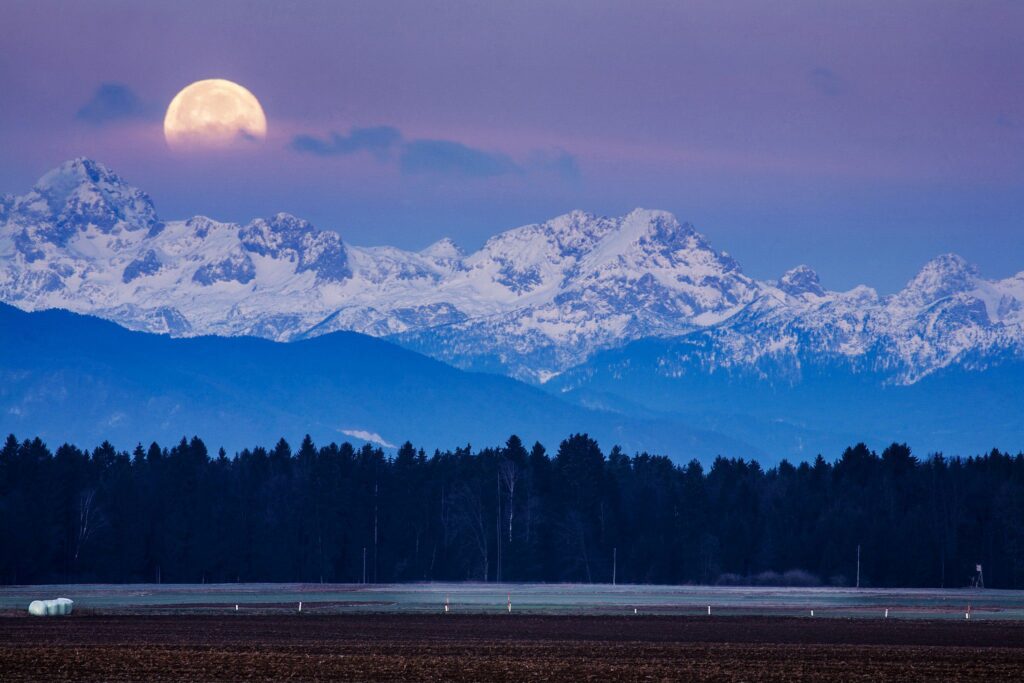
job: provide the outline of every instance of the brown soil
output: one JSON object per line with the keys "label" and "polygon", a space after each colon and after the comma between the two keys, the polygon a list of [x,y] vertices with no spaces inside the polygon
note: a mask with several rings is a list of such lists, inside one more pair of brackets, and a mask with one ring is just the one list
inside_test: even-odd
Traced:
{"label": "brown soil", "polygon": [[718,681],[787,680],[1018,680],[1024,677],[1024,623],[855,620],[745,617],[627,617],[496,615],[426,615],[232,616],[78,616],[44,619],[21,617],[0,618],[0,680],[85,680],[130,681],[204,680],[245,681],[293,680],[426,681],[713,680]]}

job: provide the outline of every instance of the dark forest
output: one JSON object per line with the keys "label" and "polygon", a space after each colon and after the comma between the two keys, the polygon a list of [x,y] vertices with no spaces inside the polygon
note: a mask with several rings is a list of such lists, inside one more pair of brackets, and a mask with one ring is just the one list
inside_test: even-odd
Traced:
{"label": "dark forest", "polygon": [[540,443],[528,448],[514,435],[504,447],[425,453],[407,443],[390,455],[375,447],[332,444],[318,448],[307,436],[295,451],[283,438],[274,447],[212,454],[199,438],[122,453],[106,442],[92,451],[65,444],[53,452],[40,440],[7,439],[0,453],[0,582],[380,582],[441,580],[798,585],[854,585],[860,545],[862,586],[968,586],[982,563],[987,587],[1024,588],[1024,456],[994,452],[970,458],[915,457],[906,445],[892,444],[879,455],[860,444],[846,449],[833,464],[819,455],[813,462],[764,468],[750,460],[717,458],[707,469],[696,461],[678,466],[666,457],[601,450],[587,435],[573,435],[550,454]]}

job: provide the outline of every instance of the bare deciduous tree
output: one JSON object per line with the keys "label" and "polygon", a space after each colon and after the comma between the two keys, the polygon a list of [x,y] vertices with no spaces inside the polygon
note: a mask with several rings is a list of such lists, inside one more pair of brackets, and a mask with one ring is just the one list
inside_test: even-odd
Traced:
{"label": "bare deciduous tree", "polygon": [[478,552],[480,559],[482,580],[486,582],[489,574],[488,533],[483,500],[479,491],[465,484],[461,484],[455,490],[452,501],[453,515],[457,523],[457,528],[467,544]]}
{"label": "bare deciduous tree", "polygon": [[75,547],[73,559],[76,565],[82,550],[87,542],[94,532],[99,523],[97,518],[95,501],[96,497],[96,489],[91,488],[81,491],[78,498],[78,520],[75,537]]}
{"label": "bare deciduous tree", "polygon": [[520,469],[515,461],[506,459],[501,462],[499,466],[499,475],[507,496],[508,502],[507,508],[508,512],[508,539],[511,544],[513,538],[513,522],[515,510],[515,492],[516,486],[519,476]]}

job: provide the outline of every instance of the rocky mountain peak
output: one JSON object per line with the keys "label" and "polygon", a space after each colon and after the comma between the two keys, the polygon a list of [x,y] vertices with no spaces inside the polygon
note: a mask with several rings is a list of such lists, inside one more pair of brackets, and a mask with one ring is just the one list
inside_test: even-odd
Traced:
{"label": "rocky mountain peak", "polygon": [[522,237],[537,232],[544,234],[554,243],[560,245],[564,250],[574,252],[580,249],[584,250],[589,248],[609,231],[613,228],[613,223],[609,220],[581,210],[574,210],[568,213],[556,217],[537,225],[512,229],[501,234]]}
{"label": "rocky mountain peak", "polygon": [[281,212],[268,219],[255,219],[238,231],[243,250],[276,259],[286,259],[297,263],[296,272],[314,271],[319,281],[342,281],[351,275],[347,253],[338,233],[331,231],[318,231],[309,221]]}
{"label": "rocky mountain peak", "polygon": [[578,230],[582,226],[591,223],[597,219],[595,215],[579,209],[575,209],[567,213],[560,215],[545,222],[544,225],[554,232],[566,232]]}
{"label": "rocky mountain peak", "polygon": [[637,208],[622,218],[620,230],[626,238],[634,240],[641,244],[668,246],[672,248],[687,247],[692,238],[696,237],[699,248],[707,247],[707,241],[688,223],[680,223],[674,215],[666,211],[641,209]]}
{"label": "rocky mountain peak", "polygon": [[807,294],[818,296],[824,296],[825,292],[821,285],[818,274],[811,267],[804,265],[799,265],[783,274],[777,282],[778,288],[784,292],[793,296],[801,296]]}
{"label": "rocky mountain peak", "polygon": [[949,253],[938,256],[926,263],[900,294],[900,298],[917,305],[925,305],[955,294],[971,290],[976,286],[979,276],[977,268],[957,254]]}
{"label": "rocky mountain peak", "polygon": [[100,162],[84,157],[80,157],[65,162],[41,176],[33,188],[41,192],[46,192],[62,188],[66,190],[83,183],[97,185],[102,183],[114,186],[126,184],[120,177]]}
{"label": "rocky mountain peak", "polygon": [[104,233],[112,233],[120,230],[158,232],[163,226],[148,195],[127,183],[119,176],[99,162],[83,157],[66,162],[43,175],[28,194],[16,199],[7,218],[23,224],[27,227],[26,238],[30,241],[43,240],[62,246],[77,232],[94,227]]}
{"label": "rocky mountain peak", "polygon": [[680,223],[674,214],[665,210],[647,209],[638,206],[623,217],[623,224],[636,224],[645,225],[671,232],[677,231],[694,232],[693,226],[688,223]]}

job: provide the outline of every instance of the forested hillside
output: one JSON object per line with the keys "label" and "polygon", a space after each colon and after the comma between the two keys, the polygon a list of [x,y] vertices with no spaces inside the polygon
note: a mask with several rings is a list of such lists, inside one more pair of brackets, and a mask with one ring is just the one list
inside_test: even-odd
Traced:
{"label": "forested hillside", "polygon": [[879,455],[860,445],[849,448],[832,464],[820,456],[813,462],[764,469],[755,462],[719,458],[706,470],[696,461],[677,467],[666,457],[626,454],[614,447],[607,455],[586,435],[573,435],[550,454],[540,443],[528,449],[513,435],[504,447],[425,453],[406,443],[393,458],[373,446],[315,445],[308,436],[295,451],[283,439],[272,448],[212,454],[199,438],[121,453],[107,442],[90,451],[66,444],[52,451],[40,440],[7,439],[0,453],[0,582],[223,582],[246,581],[369,582],[445,580],[610,582],[614,570],[619,583],[740,583],[852,585],[858,544],[862,554],[861,582],[867,586],[965,586],[981,562],[988,587],[1024,588],[1024,456],[994,452],[973,458],[915,457],[907,446],[894,444]]}

